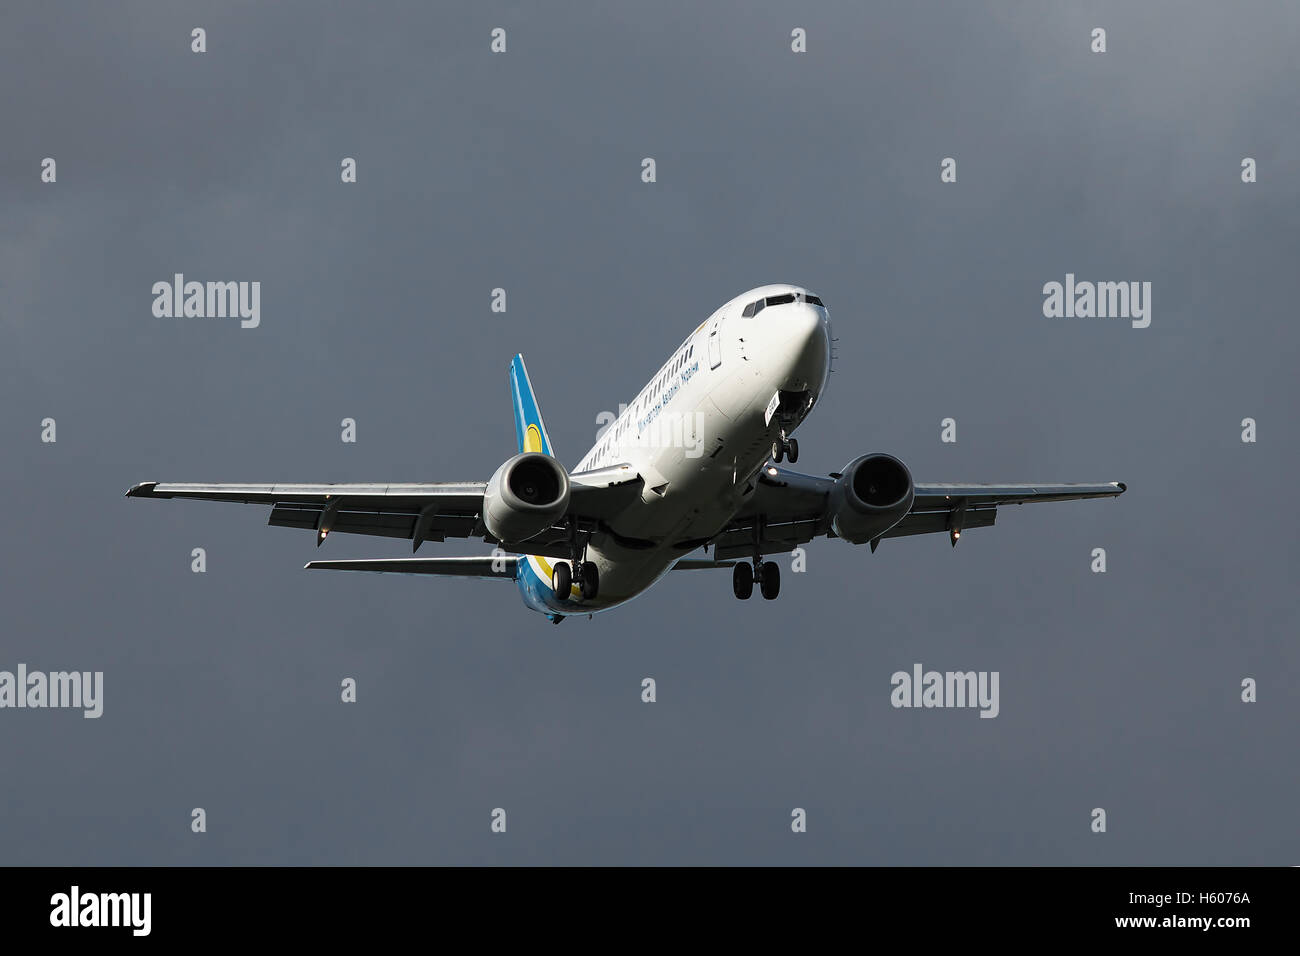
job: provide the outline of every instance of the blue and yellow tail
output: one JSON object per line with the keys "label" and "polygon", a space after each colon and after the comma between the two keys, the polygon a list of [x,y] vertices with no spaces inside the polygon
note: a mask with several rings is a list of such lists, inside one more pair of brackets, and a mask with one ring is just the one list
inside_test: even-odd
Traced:
{"label": "blue and yellow tail", "polygon": [[522,355],[517,353],[510,365],[510,379],[518,448],[520,452],[539,452],[555,457],[549,439]]}
{"label": "blue and yellow tail", "polygon": [[[510,365],[510,380],[518,449],[519,452],[538,452],[553,456],[552,448],[522,355],[516,354]],[[560,623],[566,615],[552,607],[553,594],[551,580],[553,561],[544,557],[520,555],[516,564],[516,583],[526,606],[545,614],[552,623]],[[572,596],[580,595],[580,587],[573,585]]]}

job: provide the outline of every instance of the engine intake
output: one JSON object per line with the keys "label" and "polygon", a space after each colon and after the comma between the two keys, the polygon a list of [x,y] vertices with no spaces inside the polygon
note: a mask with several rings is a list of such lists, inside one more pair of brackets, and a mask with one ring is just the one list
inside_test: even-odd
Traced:
{"label": "engine intake", "polygon": [[878,453],[860,456],[845,466],[832,491],[832,527],[836,534],[854,544],[864,543],[882,535],[900,521],[911,509],[914,497],[914,486],[910,472],[900,460],[890,455]]}
{"label": "engine intake", "polygon": [[567,511],[570,500],[570,482],[565,468],[551,456],[535,452],[526,452],[515,456],[505,462],[491,478],[484,493],[484,523],[491,534],[501,542],[520,542],[535,536],[557,522]]}

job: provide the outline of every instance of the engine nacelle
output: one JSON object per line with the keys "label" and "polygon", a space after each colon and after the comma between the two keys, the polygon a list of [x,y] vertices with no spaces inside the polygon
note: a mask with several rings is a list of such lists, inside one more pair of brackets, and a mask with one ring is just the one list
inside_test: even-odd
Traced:
{"label": "engine nacelle", "polygon": [[525,452],[510,458],[494,474],[487,485],[483,499],[483,519],[488,531],[501,542],[517,542],[529,539],[557,522],[567,511],[570,500],[570,482],[566,469],[550,455],[534,452]]}
{"label": "engine nacelle", "polygon": [[910,472],[900,460],[890,455],[877,453],[861,456],[845,466],[832,491],[832,528],[838,536],[854,544],[865,543],[883,534],[900,521],[911,509],[914,497],[914,486]]}

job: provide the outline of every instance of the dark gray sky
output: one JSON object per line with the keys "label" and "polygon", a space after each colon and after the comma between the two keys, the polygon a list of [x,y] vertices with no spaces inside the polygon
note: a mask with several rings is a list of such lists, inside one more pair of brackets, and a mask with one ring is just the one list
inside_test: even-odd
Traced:
{"label": "dark gray sky", "polygon": [[[7,3],[0,32],[0,337],[0,488],[7,505],[0,668],[103,670],[105,713],[0,710],[0,862],[21,864],[452,863],[1224,864],[1298,863],[1296,532],[1289,512],[1296,472],[1297,38],[1300,8],[1279,3],[711,4],[57,4]],[[743,289],[778,280],[806,284],[830,304],[840,354],[827,396],[801,432],[801,470],[825,474],[868,450],[898,454],[920,481],[1127,481],[1121,500],[1011,508],[952,550],[941,536],[885,542],[878,552],[820,540],[775,603],[734,600],[726,574],[677,574],[625,609],[552,627],[500,583],[304,573],[312,536],[266,525],[267,508],[123,499],[136,480],[484,480],[514,449],[505,366],[524,352],[559,456],[571,466],[595,439],[597,413],[629,399],[698,321]],[[889,675],[913,665],[1000,671],[1001,714],[891,708]],[[153,318],[150,287],[177,271],[197,280],[261,280],[262,324]],[[1043,318],[1041,287],[1065,276],[1153,283],[1153,323]],[[338,536],[319,557],[401,556],[406,543]],[[341,157],[358,159],[359,183],[339,183]],[[506,55],[487,52],[495,26],[509,31]],[[1243,156],[1259,161],[1259,183],[1240,183]],[[958,183],[938,182],[944,156],[958,159]],[[491,808],[507,809],[508,833],[489,833]],[[190,53],[192,27],[208,29],[208,53]],[[190,573],[191,548],[207,548],[208,573]],[[1107,548],[1108,573],[1089,573],[1092,548]],[[358,420],[358,443],[339,442],[341,418]],[[640,703],[642,677],[658,680],[658,703]],[[1108,53],[1088,52],[1094,26],[1107,29]],[[808,809],[808,833],[789,832],[794,806]],[[340,680],[358,680],[358,703],[339,702]],[[1108,833],[1090,833],[1091,808],[1107,809]],[[508,313],[488,311],[495,286],[508,289]],[[958,443],[938,441],[945,416],[958,419]],[[808,30],[808,53],[789,52],[793,27]],[[38,181],[44,156],[57,159],[57,184]],[[1259,680],[1258,704],[1238,699],[1246,676]],[[640,183],[644,156],[657,159],[658,183]],[[1245,416],[1258,419],[1259,442],[1240,442]],[[190,833],[190,809],[202,806],[209,832]],[[57,444],[40,443],[44,417],[57,419]],[[482,553],[461,541],[422,554]]]}

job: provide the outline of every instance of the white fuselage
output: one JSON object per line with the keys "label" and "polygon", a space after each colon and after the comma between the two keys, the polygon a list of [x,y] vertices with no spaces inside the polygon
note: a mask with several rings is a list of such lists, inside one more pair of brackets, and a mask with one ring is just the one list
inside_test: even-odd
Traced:
{"label": "white fuselage", "polygon": [[[642,593],[700,543],[721,531],[737,512],[750,481],[771,455],[773,442],[794,430],[815,404],[825,386],[830,366],[829,316],[825,308],[806,301],[807,292],[798,286],[772,285],[754,289],[726,303],[695,329],[637,396],[603,432],[573,473],[627,462],[644,480],[641,497],[592,536],[586,555],[599,569],[599,591],[595,599],[557,599],[549,587],[554,559],[531,555],[521,559],[518,582],[527,604],[552,614],[592,613],[615,607]],[[753,302],[789,296],[795,300],[766,306],[750,317],[743,314]]]}

